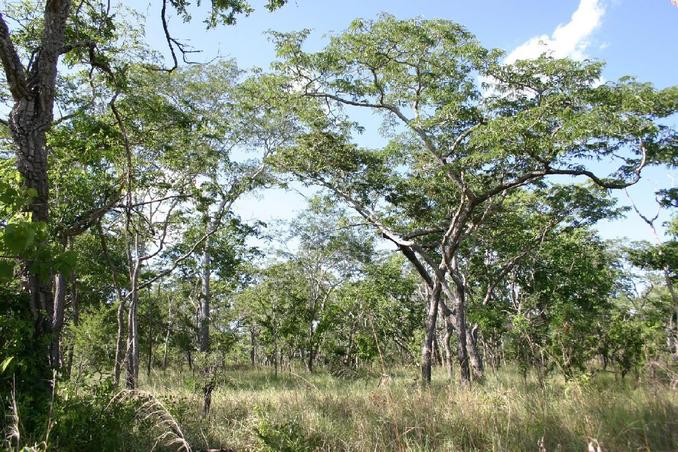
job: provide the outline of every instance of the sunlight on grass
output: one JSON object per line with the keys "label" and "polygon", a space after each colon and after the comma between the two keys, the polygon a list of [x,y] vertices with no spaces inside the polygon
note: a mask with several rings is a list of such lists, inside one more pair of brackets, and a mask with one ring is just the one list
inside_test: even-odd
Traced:
{"label": "sunlight on grass", "polygon": [[155,373],[144,381],[144,387],[164,400],[178,419],[194,447],[227,447],[240,450],[537,450],[542,442],[547,450],[585,450],[589,441],[597,440],[605,450],[675,450],[678,445],[678,394],[666,387],[613,381],[604,374],[590,380],[570,382],[554,377],[543,388],[532,377],[525,380],[516,372],[505,370],[489,377],[483,384],[466,389],[448,385],[442,372],[436,374],[431,388],[421,388],[414,377],[416,370],[397,371],[386,385],[376,376],[353,380],[342,380],[325,373],[283,373],[276,379],[266,370],[241,370],[228,372],[228,384],[214,391],[210,418],[201,418],[202,395],[189,375],[172,372]]}

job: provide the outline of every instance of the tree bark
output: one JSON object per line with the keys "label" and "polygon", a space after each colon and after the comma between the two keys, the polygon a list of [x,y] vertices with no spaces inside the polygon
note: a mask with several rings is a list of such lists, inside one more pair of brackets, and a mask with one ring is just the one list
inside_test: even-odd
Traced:
{"label": "tree bark", "polygon": [[447,313],[442,302],[440,305],[440,315],[445,321],[445,333],[443,339],[443,346],[445,354],[445,365],[448,377],[452,382],[454,379],[453,363],[454,355],[451,346],[451,341],[454,331],[454,320],[451,315],[451,313]]}
{"label": "tree bark", "polygon": [[472,370],[472,374],[474,381],[481,381],[484,377],[484,363],[478,347],[478,331],[479,327],[478,325],[474,325],[467,336],[467,350],[471,365]]}
{"label": "tree bark", "polygon": [[462,385],[468,385],[470,382],[470,377],[469,358],[467,350],[467,327],[465,315],[466,306],[465,305],[465,291],[462,283],[456,281],[454,285],[455,290],[454,308],[454,319],[455,323],[454,327],[457,332],[458,338],[457,354],[460,367],[460,376]]}
{"label": "tree bark", "polygon": [[426,330],[424,340],[422,346],[422,362],[421,366],[422,380],[423,384],[430,384],[432,375],[432,350],[433,340],[436,333],[436,323],[441,291],[441,286],[440,282],[436,282],[433,288],[429,292],[428,312],[426,322]]}

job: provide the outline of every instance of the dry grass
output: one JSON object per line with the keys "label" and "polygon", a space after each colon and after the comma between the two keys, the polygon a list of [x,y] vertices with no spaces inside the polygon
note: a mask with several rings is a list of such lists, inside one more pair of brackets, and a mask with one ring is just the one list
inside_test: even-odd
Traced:
{"label": "dry grass", "polygon": [[421,388],[414,379],[415,371],[398,371],[386,386],[377,377],[350,381],[337,379],[326,374],[285,374],[274,380],[266,369],[229,372],[229,385],[214,391],[210,418],[201,418],[201,394],[192,388],[190,375],[158,374],[145,381],[145,389],[163,399],[182,425],[184,433],[194,449],[227,447],[239,450],[365,450],[512,450],[583,451],[590,444],[600,444],[602,450],[648,450],[663,451],[678,450],[678,392],[660,384],[641,384],[616,382],[608,375],[585,381],[568,382],[553,377],[543,388],[529,378],[526,382],[514,372],[506,371],[490,376],[482,386],[465,389],[446,384],[442,374],[436,374],[431,388]]}

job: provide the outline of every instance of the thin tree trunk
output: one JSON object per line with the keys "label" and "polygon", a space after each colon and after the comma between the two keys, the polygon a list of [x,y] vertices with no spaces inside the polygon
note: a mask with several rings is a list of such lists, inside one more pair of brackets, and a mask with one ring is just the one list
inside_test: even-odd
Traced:
{"label": "thin tree trunk", "polygon": [[164,342],[163,364],[162,365],[164,371],[167,367],[168,353],[169,341],[173,324],[172,309],[172,299],[171,295],[168,299],[168,318],[167,329]]}
{"label": "thin tree trunk", "polygon": [[[149,303],[147,314],[148,335],[147,368],[147,376],[150,377],[152,368],[153,348],[153,333],[152,310],[152,305],[153,304]],[[158,291],[157,297],[159,298],[160,290],[160,284],[157,285]],[[150,293],[150,286],[149,291]]]}
{"label": "thin tree trunk", "polygon": [[253,327],[250,327],[250,360],[253,368],[256,364],[256,341],[255,332]]}
{"label": "thin tree trunk", "polygon": [[117,312],[117,329],[116,342],[114,366],[114,382],[115,386],[119,386],[121,372],[125,358],[125,351],[124,353],[125,345],[125,317],[126,305],[125,300],[121,298],[118,305]]}
{"label": "thin tree trunk", "polygon": [[51,333],[50,350],[50,361],[53,368],[57,368],[61,367],[60,337],[63,324],[65,309],[65,297],[67,286],[66,278],[62,272],[58,272],[55,276],[55,290],[53,306],[52,321],[50,328]]}
{"label": "thin tree trunk", "polygon": [[135,240],[136,260],[132,272],[131,279],[130,302],[128,315],[127,336],[126,365],[126,385],[128,389],[136,389],[138,382],[139,360],[139,354],[138,319],[137,314],[139,294],[138,293],[138,278],[141,266],[141,262],[139,259],[139,246],[138,244],[139,238],[137,233]]}
{"label": "thin tree trunk", "polygon": [[193,371],[193,365],[192,354],[190,349],[187,349],[186,351],[187,361],[189,368],[189,370]]}
{"label": "thin tree trunk", "polygon": [[673,284],[669,269],[665,269],[664,274],[667,287],[672,299],[673,305],[673,310],[670,316],[667,337],[669,348],[673,360],[678,361],[678,294]]}
{"label": "thin tree trunk", "polygon": [[312,373],[314,370],[314,363],[315,355],[314,346],[312,345],[311,344],[308,354],[307,368],[309,373]]}
{"label": "thin tree trunk", "polygon": [[454,379],[453,363],[454,355],[451,346],[451,341],[454,331],[454,320],[452,317],[451,313],[446,312],[442,303],[440,305],[440,315],[445,319],[445,333],[443,339],[443,344],[445,355],[445,365],[448,377],[452,382]]}
{"label": "thin tree trunk", "polygon": [[[199,331],[198,338],[198,344],[200,352],[208,352],[209,347],[210,304],[211,298],[210,284],[211,270],[210,241],[210,236],[205,239],[201,263],[201,285],[200,304],[198,314],[198,327]],[[207,221],[206,223],[208,230],[211,230],[211,222]]]}
{"label": "thin tree trunk", "polygon": [[115,387],[119,386],[121,371],[124,360],[124,356],[123,351],[125,343],[124,337],[125,335],[125,313],[126,303],[121,291],[116,270],[113,264],[109,253],[106,238],[100,220],[97,224],[97,230],[99,237],[103,255],[110,270],[112,282],[118,299],[117,318],[117,327],[116,342],[113,374]]}
{"label": "thin tree trunk", "polygon": [[126,387],[129,389],[134,389],[137,387],[138,365],[138,330],[137,317],[138,295],[134,292],[129,308],[128,317],[126,361]]}
{"label": "thin tree trunk", "polygon": [[[79,303],[77,285],[77,278],[75,272],[71,276],[71,297],[73,317],[73,324],[76,329],[79,325]],[[72,368],[74,353],[75,344],[73,343],[69,348],[68,353],[68,357],[66,369],[66,376],[70,379]]]}

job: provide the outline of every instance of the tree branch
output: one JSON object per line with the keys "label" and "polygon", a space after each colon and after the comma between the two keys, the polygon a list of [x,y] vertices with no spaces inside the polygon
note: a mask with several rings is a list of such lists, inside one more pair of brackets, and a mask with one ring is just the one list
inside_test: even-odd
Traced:
{"label": "tree branch", "polygon": [[0,59],[2,62],[6,78],[9,88],[14,100],[17,101],[28,94],[26,79],[26,72],[17,52],[10,35],[9,29],[1,13],[0,14]]}

